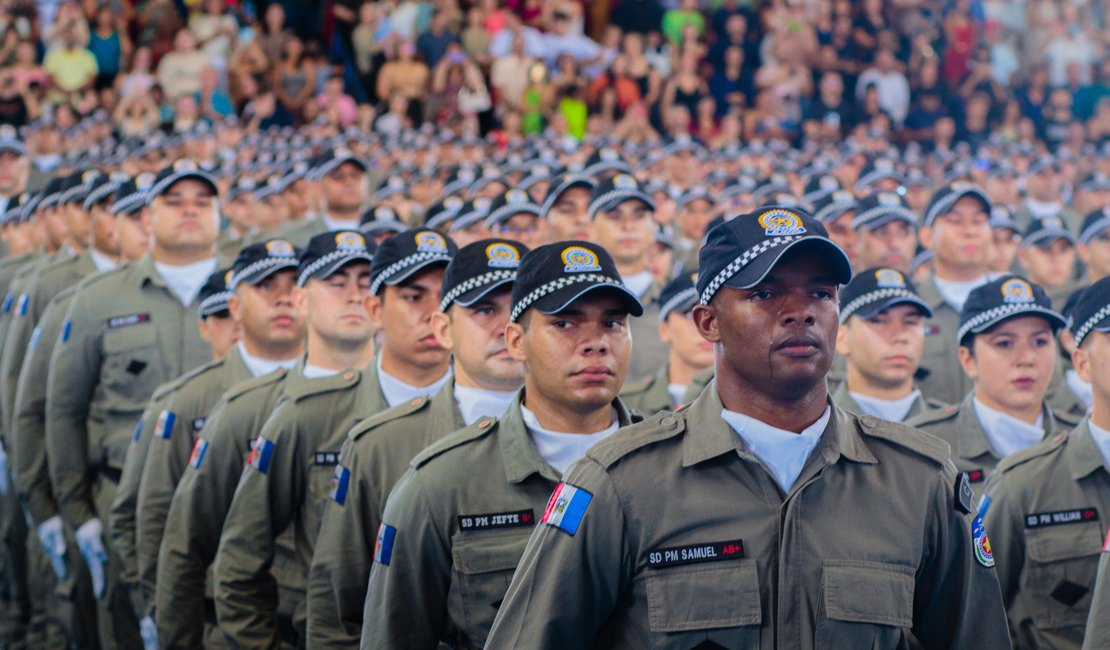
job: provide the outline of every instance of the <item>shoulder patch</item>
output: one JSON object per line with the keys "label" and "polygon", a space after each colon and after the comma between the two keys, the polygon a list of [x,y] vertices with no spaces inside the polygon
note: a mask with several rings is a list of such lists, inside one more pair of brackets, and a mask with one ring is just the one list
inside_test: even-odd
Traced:
{"label": "shoulder patch", "polygon": [[348,491],[350,479],[350,471],[342,465],[337,464],[331,481],[331,487],[329,493],[330,498],[340,506],[344,505]]}
{"label": "shoulder patch", "polygon": [[209,442],[204,438],[197,437],[189,461],[189,465],[196,469],[200,468],[209,445]]}
{"label": "shoulder patch", "polygon": [[354,426],[349,433],[349,439],[354,440],[360,438],[363,434],[387,423],[401,419],[425,409],[432,401],[427,397],[420,397],[387,409],[361,421]]}
{"label": "shoulder patch", "polygon": [[676,412],[662,412],[620,429],[621,435],[608,437],[590,449],[587,455],[607,469],[625,456],[636,450],[667,439],[672,438],[686,431],[686,409],[681,409]]}
{"label": "shoulder patch", "polygon": [[379,527],[374,550],[374,562],[384,566],[388,566],[391,560],[392,552],[397,529],[383,522]]}
{"label": "shoulder patch", "polygon": [[260,435],[255,441],[252,447],[247,463],[252,468],[261,473],[266,474],[268,471],[275,446],[273,442]]}
{"label": "shoulder patch", "polygon": [[168,440],[171,436],[173,431],[173,427],[177,416],[174,412],[164,409],[161,412],[156,422],[154,432],[154,437]]}
{"label": "shoulder patch", "polygon": [[328,377],[316,378],[290,385],[286,391],[286,397],[295,402],[316,395],[348,389],[358,384],[362,373],[355,371],[347,371]]}
{"label": "shoulder patch", "polygon": [[414,457],[409,466],[419,468],[434,458],[452,449],[482,438],[496,429],[497,422],[496,418],[484,417],[473,424],[440,439],[426,448]]}
{"label": "shoulder patch", "polygon": [[592,493],[566,482],[559,482],[549,499],[545,512],[540,522],[560,529],[572,536],[575,535],[586,513],[589,504],[592,500]]}
{"label": "shoulder patch", "polygon": [[866,415],[858,418],[861,432],[869,437],[878,438],[915,452],[942,465],[950,458],[950,447],[946,442],[930,434],[908,425],[881,420],[872,416]]}

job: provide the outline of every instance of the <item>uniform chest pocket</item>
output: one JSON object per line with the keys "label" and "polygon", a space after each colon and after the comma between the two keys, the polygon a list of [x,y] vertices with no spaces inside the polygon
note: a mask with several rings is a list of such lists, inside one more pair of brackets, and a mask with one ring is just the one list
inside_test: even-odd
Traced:
{"label": "uniform chest pocket", "polygon": [[452,591],[457,593],[457,597],[451,596],[450,601],[458,612],[452,612],[453,621],[467,638],[465,643],[475,647],[484,646],[495,616],[508,588],[533,528],[465,533],[457,534],[452,545],[453,565],[453,580]]}
{"label": "uniform chest pocket", "polygon": [[905,646],[904,630],[913,627],[914,568],[882,562],[843,560],[826,560],[823,565],[823,596],[821,604],[823,611],[816,625],[814,647],[821,648],[896,648]]}
{"label": "uniform chest pocket", "polygon": [[1092,599],[1093,585],[1097,570],[1101,533],[1096,522],[1075,525],[1057,526],[1026,531],[1027,560],[1023,578],[1022,591],[1027,594],[1028,608],[1036,626],[1043,629],[1078,626],[1081,634]]}
{"label": "uniform chest pocket", "polygon": [[166,380],[164,364],[157,340],[157,334],[153,323],[106,331],[104,335],[102,349],[104,356],[101,373],[102,384],[111,402],[105,405],[110,410],[141,410],[155,387]]}
{"label": "uniform chest pocket", "polygon": [[759,648],[762,617],[758,572],[755,560],[732,560],[684,566],[645,569],[645,583],[647,598],[651,648],[682,649],[693,648],[708,642],[728,648]]}

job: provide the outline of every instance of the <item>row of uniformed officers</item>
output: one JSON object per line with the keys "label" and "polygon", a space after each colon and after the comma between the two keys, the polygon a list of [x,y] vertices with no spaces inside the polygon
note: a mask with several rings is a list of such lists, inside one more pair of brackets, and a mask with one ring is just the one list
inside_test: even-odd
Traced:
{"label": "row of uniformed officers", "polygon": [[[1110,647],[1110,576],[1095,582],[1110,507],[1110,279],[1089,286],[1057,314],[1044,291],[1022,277],[1004,276],[971,290],[950,335],[971,389],[959,405],[942,406],[917,387],[932,305],[898,269],[872,268],[856,273],[820,223],[800,209],[767,207],[716,226],[706,237],[696,274],[680,274],[647,306],[623,282],[610,253],[593,242],[567,240],[529,248],[508,239],[485,239],[461,247],[435,229],[415,228],[378,240],[356,230],[322,232],[301,248],[280,237],[243,246],[229,268],[217,269],[217,188],[206,172],[184,161],[143,183],[90,182],[82,200],[90,228],[61,219],[60,238],[95,238],[113,222],[126,264],[118,267],[94,253],[15,256],[0,263],[10,298],[0,314],[0,414],[10,472],[3,473],[5,538],[26,535],[25,558],[7,565],[24,572],[35,625],[26,639],[31,647],[438,647],[818,647]],[[635,320],[647,317],[667,346],[665,366],[627,384]],[[975,193],[953,188],[946,208],[969,220],[988,218]],[[619,211],[640,200],[632,190],[603,199],[599,212]]]}

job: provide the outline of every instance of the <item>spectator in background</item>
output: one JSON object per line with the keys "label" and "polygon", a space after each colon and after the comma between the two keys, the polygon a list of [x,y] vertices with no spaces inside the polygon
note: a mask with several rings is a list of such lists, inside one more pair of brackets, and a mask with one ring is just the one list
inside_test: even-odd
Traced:
{"label": "spectator in background", "polygon": [[381,50],[386,39],[379,39],[378,34],[381,18],[379,7],[376,3],[367,1],[360,4],[358,14],[359,20],[352,33],[352,43],[355,65],[359,80],[367,97],[372,96],[374,92],[376,79],[376,73],[381,61]]}
{"label": "spectator in background", "polygon": [[657,0],[621,0],[611,15],[611,21],[618,26],[626,33],[635,33],[643,35],[653,31],[657,32],[661,26],[664,14]]}
{"label": "spectator in background", "polygon": [[683,44],[685,28],[691,24],[695,29],[695,35],[698,39],[705,33],[705,22],[704,17],[698,9],[698,0],[680,0],[679,6],[666,12],[663,17],[661,24],[661,30],[663,34],[669,41],[673,48]]}
{"label": "spectator in background", "polygon": [[101,6],[96,10],[93,29],[90,34],[88,48],[96,60],[98,71],[96,87],[100,88],[112,86],[116,77],[120,72],[123,64],[131,57],[131,45],[130,40],[125,33],[117,29],[115,18],[109,6]]}
{"label": "spectator in background", "polygon": [[429,68],[435,68],[446,53],[450,45],[458,43],[458,36],[447,30],[450,15],[441,11],[434,13],[429,30],[421,34],[416,41],[416,47]]}
{"label": "spectator in background", "polygon": [[115,121],[121,133],[126,136],[141,136],[149,133],[160,127],[161,119],[159,108],[147,92],[140,92],[122,96],[113,115]]}
{"label": "spectator in background", "polygon": [[835,142],[852,129],[855,123],[854,111],[851,104],[844,96],[844,84],[840,73],[830,71],[823,74],[819,83],[817,95],[803,104],[803,132],[807,139],[818,141]]}
{"label": "spectator in background", "polygon": [[221,80],[226,79],[226,63],[235,47],[238,36],[238,24],[233,15],[228,12],[226,0],[203,0],[201,4],[202,11],[194,14],[189,22],[189,27],[196,39],[197,46],[207,57],[211,65],[215,67]]}
{"label": "spectator in background", "polygon": [[983,32],[984,42],[990,53],[991,74],[994,81],[1002,87],[1008,86],[1011,80],[1021,67],[1020,61],[1013,47],[1005,40],[1001,23],[989,20],[985,23]]}
{"label": "spectator in background", "polygon": [[944,21],[944,27],[946,46],[942,56],[943,62],[943,77],[948,84],[953,87],[958,86],[968,74],[973,49],[978,37],[977,27],[969,15],[970,0],[956,0],[955,5],[947,14]]}
{"label": "spectator in background", "polygon": [[418,125],[423,116],[423,105],[428,93],[430,78],[430,69],[426,63],[417,58],[417,49],[411,41],[402,41],[395,47],[396,57],[383,65],[377,78],[377,95],[380,101],[389,101],[397,94],[409,100],[411,117],[422,116],[413,120]]}
{"label": "spectator in background", "polygon": [[208,56],[197,49],[195,37],[189,29],[180,29],[174,37],[174,49],[159,61],[157,78],[167,97],[172,101],[183,95],[191,96],[200,90],[200,78],[202,71],[210,65]]}
{"label": "spectator in background", "polygon": [[234,114],[234,107],[228,94],[220,89],[218,73],[214,67],[208,67],[201,72],[201,87],[195,96],[199,112],[204,117],[213,122]]}
{"label": "spectator in background", "polygon": [[460,41],[464,50],[470,59],[484,66],[490,65],[492,61],[488,54],[491,43],[490,33],[485,29],[482,12],[479,8],[473,7],[466,13],[466,26],[460,36]]}
{"label": "spectator in background", "polygon": [[505,56],[495,58],[491,68],[490,77],[491,84],[498,97],[498,103],[508,110],[513,111],[520,110],[525,88],[529,82],[529,70],[535,60],[525,54],[525,41],[522,34],[515,34],[512,41],[512,51]]}
{"label": "spectator in background", "polygon": [[715,103],[716,117],[720,118],[730,111],[743,109],[746,105],[751,92],[752,82],[750,75],[745,75],[744,68],[743,52],[741,48],[734,46],[727,48],[721,67],[715,71],[708,81],[710,91]]}
{"label": "spectator in background", "polygon": [[279,119],[287,118],[291,122],[295,122],[313,95],[317,81],[317,71],[314,61],[306,55],[303,43],[299,37],[291,34],[286,39],[282,57],[273,70],[271,77],[271,85],[278,103],[277,112],[286,114]]}
{"label": "spectator in background", "polygon": [[581,32],[580,19],[580,9],[574,11],[579,6],[571,2],[556,3],[547,26],[547,31],[544,35],[544,54],[547,62],[550,66],[562,55],[569,54],[576,63],[591,62],[601,56],[601,50],[597,43]]}
{"label": "spectator in background", "polygon": [[[49,82],[49,77],[44,69],[38,62],[37,53],[34,42],[27,40],[21,40],[14,48],[14,61],[7,67],[11,71],[16,83],[22,93],[29,92],[32,84],[37,84],[41,87],[45,87]],[[10,33],[15,34],[14,30]]]}
{"label": "spectator in background", "polygon": [[285,42],[291,34],[285,25],[286,17],[285,11],[281,3],[272,1],[266,8],[263,18],[261,33],[257,37],[258,42],[269,61],[276,62],[280,60],[284,52]]}
{"label": "spectator in background", "polygon": [[54,95],[58,101],[75,102],[79,100],[83,92],[92,87],[98,72],[96,60],[90,52],[78,43],[78,35],[76,30],[66,28],[61,35],[61,44],[47,54],[43,67],[49,77]]}
{"label": "spectator in background", "polygon": [[887,48],[877,52],[874,65],[865,70],[858,79],[856,93],[858,98],[865,99],[868,86],[875,88],[878,104],[889,116],[896,125],[900,125],[905,119],[909,109],[910,99],[910,91],[908,82],[904,74],[898,69],[894,53]]}
{"label": "spectator in background", "polygon": [[324,83],[324,90],[316,99],[320,112],[328,116],[329,121],[345,129],[354,123],[357,115],[357,105],[354,99],[344,92],[344,83],[341,69],[335,69]]}
{"label": "spectator in background", "polygon": [[1095,37],[1090,34],[1078,14],[1078,8],[1072,3],[1063,3],[1064,17],[1053,24],[1050,30],[1050,38],[1044,46],[1042,55],[1048,64],[1049,82],[1052,86],[1061,86],[1067,83],[1067,69],[1069,62],[1079,65],[1079,79],[1086,84],[1092,79],[1093,64],[1101,57],[1101,49]]}

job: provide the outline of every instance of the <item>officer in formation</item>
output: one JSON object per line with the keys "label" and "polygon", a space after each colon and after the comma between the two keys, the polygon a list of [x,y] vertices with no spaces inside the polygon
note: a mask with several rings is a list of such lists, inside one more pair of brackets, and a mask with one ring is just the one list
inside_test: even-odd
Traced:
{"label": "officer in formation", "polygon": [[[1081,446],[1085,425],[1098,445],[1097,329],[1075,325],[1094,316],[1086,292],[1110,273],[1110,196],[1101,161],[1074,188],[1079,213],[1031,214],[997,179],[1014,177],[999,156],[1024,160],[1033,188],[1074,161],[1044,160],[1018,150],[984,151],[989,173],[943,158],[847,146],[837,151],[798,152],[755,145],[712,152],[686,137],[652,149],[593,139],[575,150],[513,142],[503,152],[478,141],[409,134],[394,142],[353,134],[269,134],[244,136],[234,164],[176,158],[215,137],[200,129],[178,137],[123,144],[109,155],[72,155],[34,187],[1,188],[0,337],[0,643],[15,637],[31,647],[339,647],[611,645],[860,645],[855,636],[933,647],[971,644],[1005,647],[1006,627],[1021,647],[1078,647],[1100,613],[1093,564],[1109,516],[1096,494],[1078,502],[1015,506],[1024,526],[1009,530],[990,502],[1014,503],[1007,476],[1035,470],[1039,487],[1052,468],[1026,456],[1047,445]],[[26,159],[19,137],[0,127],[0,153]],[[784,610],[772,604],[790,578],[803,598]],[[1100,539],[1067,527],[1072,509]],[[763,526],[771,511],[788,513],[785,528]],[[726,501],[737,489],[760,492],[739,505]],[[838,529],[817,512],[837,512]],[[1055,606],[1043,617],[1030,602]]]}

